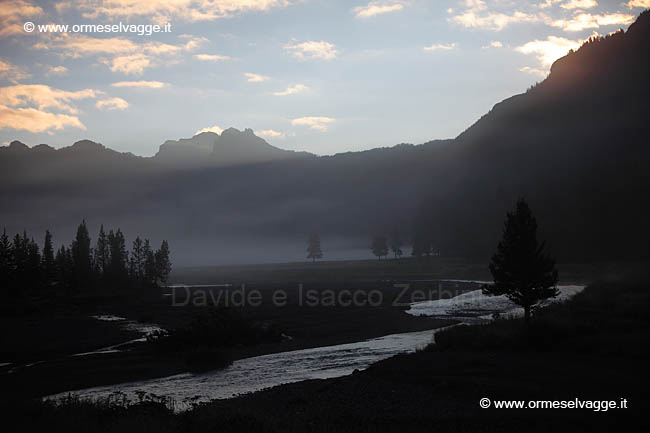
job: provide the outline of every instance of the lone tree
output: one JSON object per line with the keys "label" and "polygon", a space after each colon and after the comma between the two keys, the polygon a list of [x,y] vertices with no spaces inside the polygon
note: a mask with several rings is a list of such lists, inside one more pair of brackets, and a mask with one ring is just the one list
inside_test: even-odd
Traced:
{"label": "lone tree", "polygon": [[323,255],[321,247],[321,243],[319,235],[317,233],[313,233],[309,236],[308,243],[307,253],[308,252],[307,258],[311,258],[314,263],[318,259],[322,259]]}
{"label": "lone tree", "polygon": [[514,303],[524,308],[526,325],[530,322],[531,312],[540,301],[556,297],[559,293],[556,284],[558,280],[558,274],[555,268],[555,261],[545,250],[545,243],[538,243],[537,236],[537,223],[527,203],[523,199],[519,199],[514,213],[508,213],[505,222],[503,236],[491,261],[489,268],[494,279],[494,284],[484,286],[482,290],[485,295],[504,295]]}
{"label": "lone tree", "polygon": [[391,249],[395,257],[395,259],[400,258],[403,254],[403,252],[401,248],[403,244],[402,243],[401,237],[398,230],[395,230],[391,239]]}
{"label": "lone tree", "polygon": [[387,256],[388,252],[388,248],[387,241],[386,237],[382,235],[373,237],[372,246],[372,250],[373,254],[377,256],[380,261],[382,256]]}

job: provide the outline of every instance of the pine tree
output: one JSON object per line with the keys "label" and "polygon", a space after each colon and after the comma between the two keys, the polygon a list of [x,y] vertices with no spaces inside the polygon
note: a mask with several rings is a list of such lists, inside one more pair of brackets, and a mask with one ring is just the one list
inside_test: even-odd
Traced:
{"label": "pine tree", "polygon": [[75,239],[72,244],[71,249],[74,265],[75,283],[76,289],[83,288],[91,283],[92,273],[91,249],[90,246],[91,241],[88,230],[84,219],[78,227]]}
{"label": "pine tree", "polygon": [[403,253],[401,249],[402,245],[402,241],[399,232],[395,230],[392,237],[391,242],[391,249],[396,259],[402,256]]}
{"label": "pine tree", "polygon": [[117,266],[115,264],[118,260],[118,258],[114,256],[114,249],[116,241],[114,232],[111,229],[107,235],[108,248],[109,252],[109,260],[106,266],[106,269],[104,274],[106,279],[111,282],[115,280]]}
{"label": "pine tree", "polygon": [[308,246],[307,251],[308,253],[307,258],[311,258],[314,263],[317,259],[321,259],[323,256],[321,245],[320,236],[315,232],[310,235],[308,241]]}
{"label": "pine tree", "polygon": [[110,255],[109,254],[109,248],[108,241],[103,225],[101,225],[97,240],[96,246],[94,250],[94,265],[95,271],[97,275],[100,280],[104,280],[106,276],[107,269]]}
{"label": "pine tree", "polygon": [[545,243],[538,243],[537,236],[537,224],[528,204],[521,198],[517,203],[515,212],[507,214],[503,232],[503,236],[491,261],[489,268],[494,279],[494,284],[483,286],[483,293],[487,295],[504,295],[513,302],[524,308],[525,320],[529,324],[532,311],[539,302],[547,299],[556,297],[559,293],[556,285],[558,277],[554,259],[545,251]]}
{"label": "pine tree", "polygon": [[57,286],[64,289],[68,294],[73,285],[74,273],[74,263],[71,251],[70,249],[66,249],[65,246],[61,246],[55,257],[55,261],[57,276]]}
{"label": "pine tree", "polygon": [[168,242],[163,239],[160,249],[156,251],[154,256],[156,271],[156,279],[162,283],[166,283],[170,273],[171,273],[172,264],[170,260],[170,252]]}
{"label": "pine tree", "polygon": [[421,258],[423,255],[423,250],[424,250],[421,239],[417,237],[415,237],[413,241],[411,255],[417,258]]}
{"label": "pine tree", "polygon": [[54,281],[56,277],[56,271],[54,259],[54,252],[52,240],[52,236],[49,230],[46,230],[45,235],[42,258],[42,270],[44,283],[46,287],[51,286]]}
{"label": "pine tree", "polygon": [[127,262],[129,262],[125,244],[125,239],[120,229],[118,229],[115,233],[111,230],[107,237],[109,248],[109,261],[108,266],[110,283],[116,285],[124,284],[128,278]]}
{"label": "pine tree", "polygon": [[15,268],[13,252],[13,246],[6,232],[5,228],[0,238],[0,290],[2,295],[8,295],[13,283],[13,279],[15,276]]}
{"label": "pine tree", "polygon": [[143,251],[143,243],[139,236],[133,241],[132,249],[130,256],[130,263],[129,270],[130,278],[133,284],[137,286],[141,286],[144,281],[144,271],[145,257]]}
{"label": "pine tree", "polygon": [[418,229],[413,240],[412,251],[412,256],[419,258],[424,256],[429,257],[432,253],[433,250],[430,232],[419,226]]}
{"label": "pine tree", "polygon": [[27,285],[30,289],[35,289],[42,286],[42,278],[41,257],[38,244],[37,244],[32,237],[27,243],[27,267],[26,269]]}
{"label": "pine tree", "polygon": [[143,245],[144,267],[144,280],[146,285],[151,287],[155,285],[157,277],[156,272],[156,268],[155,255],[151,247],[148,239],[145,239]]}
{"label": "pine tree", "polygon": [[379,236],[375,236],[373,239],[371,248],[374,255],[376,255],[380,261],[382,256],[387,256],[388,252],[387,240],[385,236],[381,235]]}
{"label": "pine tree", "polygon": [[14,289],[13,294],[18,295],[22,294],[25,288],[25,286],[29,284],[28,272],[29,264],[29,240],[25,231],[23,235],[17,234],[14,237],[12,244],[11,254],[13,258],[14,272],[14,277],[13,281],[15,286]]}
{"label": "pine tree", "polygon": [[61,287],[65,287],[67,282],[66,279],[66,271],[65,273],[66,268],[65,257],[66,255],[65,246],[61,246],[61,248],[57,250],[54,261],[56,270],[56,277],[57,285]]}

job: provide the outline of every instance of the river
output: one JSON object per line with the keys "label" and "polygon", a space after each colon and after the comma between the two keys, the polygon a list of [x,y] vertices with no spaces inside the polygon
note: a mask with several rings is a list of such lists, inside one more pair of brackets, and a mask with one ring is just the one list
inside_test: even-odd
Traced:
{"label": "river", "polygon": [[[231,366],[224,369],[200,374],[184,373],[168,377],[86,389],[71,392],[82,398],[107,398],[118,392],[133,402],[138,401],[138,393],[168,397],[177,411],[191,407],[190,403],[229,398],[242,394],[257,391],[278,385],[311,379],[323,379],[346,375],[366,368],[373,363],[400,353],[412,352],[431,343],[438,330],[395,334],[353,343],[284,352],[237,360]],[[412,304],[409,314],[451,318],[466,324],[489,321],[494,313],[509,315],[518,315],[521,309],[503,297],[488,297],[481,294],[479,289],[450,298]],[[575,286],[559,286],[561,294],[555,301],[567,300],[585,287]],[[68,392],[47,398],[56,399],[69,394]]]}

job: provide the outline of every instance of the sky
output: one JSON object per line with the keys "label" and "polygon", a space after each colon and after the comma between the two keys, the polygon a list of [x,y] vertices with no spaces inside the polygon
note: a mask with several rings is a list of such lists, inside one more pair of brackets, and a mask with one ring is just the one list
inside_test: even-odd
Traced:
{"label": "sky", "polygon": [[322,155],[455,137],[477,120],[496,103],[544,79],[554,61],[591,36],[626,29],[645,8],[650,8],[650,0],[372,0],[103,0],[54,1],[0,0],[0,145],[17,139],[31,146],[44,142],[60,149],[86,137],[114,149],[145,156],[153,155],[165,140],[191,137],[199,131],[250,128],[270,143],[283,149],[303,150]]}

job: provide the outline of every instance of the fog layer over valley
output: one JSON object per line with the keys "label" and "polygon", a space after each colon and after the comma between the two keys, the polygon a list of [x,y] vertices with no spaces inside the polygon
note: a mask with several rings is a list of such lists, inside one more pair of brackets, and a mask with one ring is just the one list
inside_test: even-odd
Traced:
{"label": "fog layer over valley", "polygon": [[206,132],[189,139],[165,142],[154,157],[146,158],[120,153],[88,140],[57,150],[43,144],[30,148],[16,141],[0,150],[0,220],[9,234],[25,229],[39,239],[47,228],[55,234],[55,245],[70,237],[82,218],[88,222],[93,239],[100,224],[122,228],[128,238],[139,233],[157,243],[163,238],[170,241],[176,265],[303,260],[307,235],[315,231],[321,235],[325,259],[370,257],[370,237],[399,231],[407,243],[426,232],[442,255],[485,257],[493,250],[504,214],[520,196],[525,196],[537,213],[543,233],[560,260],[599,260],[648,258],[650,184],[647,109],[650,98],[650,58],[650,13],[645,13],[626,31],[591,41],[555,63],[548,78],[525,93],[501,102],[456,139],[318,157],[308,153],[286,151],[273,147],[250,131],[229,129],[220,134]]}

